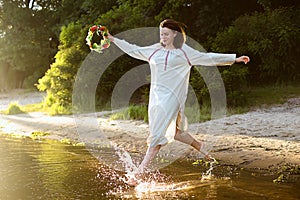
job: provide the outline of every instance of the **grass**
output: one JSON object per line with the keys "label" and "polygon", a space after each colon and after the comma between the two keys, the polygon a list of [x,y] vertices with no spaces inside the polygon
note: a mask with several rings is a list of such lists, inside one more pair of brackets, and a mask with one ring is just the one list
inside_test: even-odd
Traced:
{"label": "grass", "polygon": [[[252,110],[260,108],[266,108],[277,104],[281,104],[287,101],[288,99],[296,97],[300,97],[300,84],[293,84],[295,85],[275,86],[270,86],[251,88],[247,94],[247,98],[244,105],[235,107],[227,107],[227,116],[235,114],[240,114],[245,113]],[[202,105],[200,108],[200,112],[194,112],[200,107],[196,105],[195,106],[191,106],[186,106],[185,111],[185,115],[187,116],[189,123],[194,123],[207,121],[211,119],[211,109],[210,105]],[[147,119],[147,110],[145,106],[141,106],[135,105],[137,106],[131,106],[127,109],[121,112],[111,115],[110,119],[121,119],[125,120],[132,119],[136,119],[140,120]]]}
{"label": "grass", "polygon": [[200,107],[200,111],[196,111],[199,110],[199,105],[186,106],[185,109],[185,116],[187,117],[188,121],[188,123],[197,123],[210,120],[211,118],[211,109],[210,105],[207,105],[205,104]]}
{"label": "grass", "polygon": [[38,131],[36,132],[32,132],[29,137],[33,139],[35,139],[39,140],[44,137],[50,135],[50,133],[42,132]]}
{"label": "grass", "polygon": [[37,103],[35,104],[30,104],[22,106],[22,110],[25,110],[23,111],[28,113],[31,112],[45,112],[45,110],[43,104],[44,103]]}
{"label": "grass", "polygon": [[11,102],[8,107],[6,111],[5,110],[5,114],[12,115],[26,113],[22,110],[24,109],[21,109],[20,105],[16,102]]}
{"label": "grass", "polygon": [[258,87],[250,89],[247,95],[245,103],[243,106],[233,107],[231,107],[227,108],[227,115],[240,114],[248,112],[252,110],[263,108],[268,108],[268,107],[276,105],[285,103],[287,100],[291,98],[300,97],[300,84],[295,84],[291,85],[277,85],[261,87]]}
{"label": "grass", "polygon": [[[241,106],[235,107],[227,107],[227,115],[240,114],[245,113],[252,110],[260,108],[265,108],[273,105],[285,103],[289,98],[300,97],[300,84],[294,84],[292,85],[287,85],[258,87],[249,89],[245,103]],[[143,105],[131,105],[126,109],[120,112],[112,114],[109,119],[117,119],[126,120],[130,119],[137,120],[143,120],[148,123],[148,117],[147,106]],[[188,118],[189,123],[195,123],[199,122],[207,121],[211,119],[211,109],[209,105],[202,105],[200,109],[200,113],[194,111],[199,107],[191,105],[193,106],[186,106],[185,113]],[[33,104],[22,106],[18,105],[16,102],[12,102],[7,110],[3,111],[0,111],[3,114],[14,114],[34,112],[43,112],[52,113],[47,109],[46,109],[43,102],[41,103]]]}
{"label": "grass", "polygon": [[276,104],[281,104],[285,102],[289,99],[295,97],[300,97],[300,84],[294,84],[296,85],[276,86],[272,86],[260,87],[252,89],[247,96],[247,107],[252,108],[258,108]]}
{"label": "grass", "polygon": [[147,106],[143,105],[131,105],[126,109],[120,112],[112,114],[110,117],[110,119],[114,120],[118,119],[125,120],[133,119],[134,120],[142,120],[146,122],[148,122],[148,115]]}
{"label": "grass", "polygon": [[38,112],[45,112],[45,110],[43,106],[43,103],[30,104],[22,106],[23,105],[20,105],[16,102],[11,102],[6,110],[2,110],[1,109],[0,114],[19,114],[23,113]]}

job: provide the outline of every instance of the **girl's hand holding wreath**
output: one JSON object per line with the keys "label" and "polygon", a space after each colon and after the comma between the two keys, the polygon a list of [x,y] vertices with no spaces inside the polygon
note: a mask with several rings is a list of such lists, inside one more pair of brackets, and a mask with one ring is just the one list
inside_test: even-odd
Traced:
{"label": "girl's hand holding wreath", "polygon": [[[97,25],[99,26],[95,25],[91,27],[90,26],[86,39],[86,43],[89,47],[91,51],[95,51],[99,53],[102,53],[102,50],[107,48],[110,46],[110,42],[108,30],[105,26]],[[102,35],[102,40],[101,38],[100,44],[94,43],[92,41],[94,34],[95,32],[98,36]]]}

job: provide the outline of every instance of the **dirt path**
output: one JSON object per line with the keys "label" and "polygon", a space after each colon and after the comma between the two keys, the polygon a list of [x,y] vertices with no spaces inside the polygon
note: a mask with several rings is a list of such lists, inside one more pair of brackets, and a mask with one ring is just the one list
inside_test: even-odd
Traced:
{"label": "dirt path", "polygon": [[25,91],[22,89],[15,89],[10,92],[6,93],[0,93],[0,110],[4,110],[7,109],[7,108],[11,102],[18,102],[19,105],[34,104],[42,101],[45,95],[45,93],[42,93],[34,91],[31,92]]}
{"label": "dirt path", "polygon": [[[232,116],[203,123],[195,124],[190,124],[190,131],[197,139],[209,141],[212,145],[212,155],[226,163],[231,164],[236,164],[243,167],[251,167],[268,168],[273,165],[279,165],[285,163],[290,163],[300,165],[300,98],[294,98],[283,104],[268,109],[258,110],[244,114]],[[78,135],[78,128],[74,116],[48,116],[42,113],[27,113],[29,114],[11,115],[0,115],[0,132],[20,134],[29,136],[32,132],[45,132],[50,133],[47,138],[60,140],[63,139],[69,139],[76,142],[82,142]],[[107,118],[103,117],[102,113],[97,113],[97,117],[94,115],[101,130],[107,135],[110,140],[117,141],[130,150],[135,151],[147,148],[145,142],[148,132],[148,125],[140,121],[121,120],[111,121]],[[17,97],[22,100],[22,104],[37,102],[42,99],[42,95],[37,93],[33,93],[29,95],[25,94],[27,98],[21,95]],[[10,100],[17,99],[14,97],[5,97],[0,95],[0,108],[5,108]],[[86,129],[88,134],[90,133],[95,135],[90,129]],[[90,126],[87,122],[86,126]]]}

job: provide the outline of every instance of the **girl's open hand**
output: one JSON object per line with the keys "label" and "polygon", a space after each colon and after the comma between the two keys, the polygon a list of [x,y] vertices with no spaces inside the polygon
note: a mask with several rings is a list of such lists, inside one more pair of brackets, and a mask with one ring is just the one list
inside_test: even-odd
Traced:
{"label": "girl's open hand", "polygon": [[250,58],[247,56],[241,56],[237,58],[236,57],[235,62],[244,62],[246,65],[249,61],[250,63]]}

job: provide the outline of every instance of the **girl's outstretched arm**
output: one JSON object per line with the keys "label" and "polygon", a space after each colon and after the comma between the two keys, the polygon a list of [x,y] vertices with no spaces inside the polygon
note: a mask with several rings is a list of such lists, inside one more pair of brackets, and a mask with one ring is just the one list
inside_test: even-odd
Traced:
{"label": "girl's outstretched arm", "polygon": [[126,41],[122,39],[117,39],[119,38],[113,37],[109,32],[108,34],[108,39],[121,49],[124,52],[130,56],[134,58],[148,62],[148,59],[151,54],[152,53],[158,48],[158,44],[155,44],[150,46],[146,46],[142,47],[134,44],[131,44]]}

